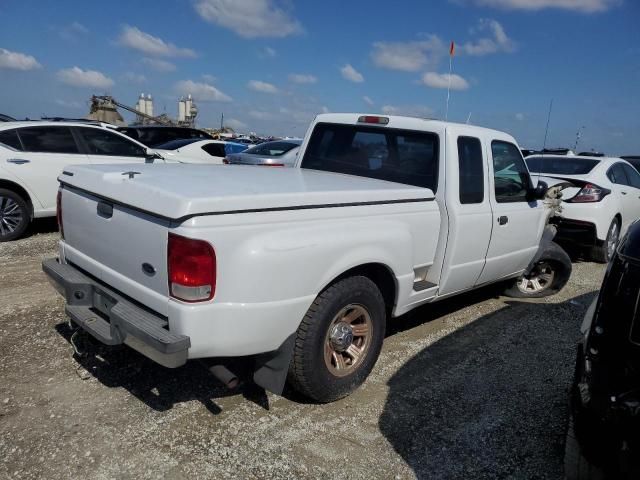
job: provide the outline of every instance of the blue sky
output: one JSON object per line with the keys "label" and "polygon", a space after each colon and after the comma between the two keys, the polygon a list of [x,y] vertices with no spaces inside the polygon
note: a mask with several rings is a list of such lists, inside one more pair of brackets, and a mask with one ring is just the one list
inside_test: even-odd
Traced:
{"label": "blue sky", "polygon": [[198,126],[218,126],[223,111],[226,123],[240,130],[279,135],[302,135],[314,115],[323,111],[355,111],[393,113],[444,118],[450,40],[456,41],[449,119],[464,122],[471,113],[471,123],[504,130],[513,134],[522,146],[541,147],[550,99],[554,100],[547,146],[572,146],[581,128],[580,150],[597,149],[611,154],[640,153],[640,0],[453,0],[376,2],[369,0],[295,2],[290,0],[143,0],[111,3],[64,0],[46,2],[5,0],[0,5],[0,112],[18,117],[85,116],[90,95],[107,93],[132,106],[141,92],[153,94],[156,113],[176,114],[178,96],[192,92],[199,108]]}

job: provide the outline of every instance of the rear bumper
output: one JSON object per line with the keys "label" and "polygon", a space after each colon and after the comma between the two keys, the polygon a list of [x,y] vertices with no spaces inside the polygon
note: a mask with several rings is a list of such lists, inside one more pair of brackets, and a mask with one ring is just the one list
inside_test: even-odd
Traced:
{"label": "rear bumper", "polygon": [[583,246],[596,246],[598,243],[596,224],[585,221],[562,218],[556,223],[557,229],[556,240],[561,243],[563,242]]}
{"label": "rear bumper", "polygon": [[109,345],[125,344],[165,367],[174,368],[183,365],[187,360],[191,343],[189,336],[172,334],[167,328],[169,322],[161,316],[137,305],[111,289],[100,284],[69,264],[61,264],[55,258],[43,261],[42,268],[54,287],[65,299],[67,303],[65,310],[72,321],[102,343]]}

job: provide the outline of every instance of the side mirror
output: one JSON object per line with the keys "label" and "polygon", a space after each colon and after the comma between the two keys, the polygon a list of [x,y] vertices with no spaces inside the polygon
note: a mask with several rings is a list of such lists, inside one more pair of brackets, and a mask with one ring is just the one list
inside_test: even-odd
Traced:
{"label": "side mirror", "polygon": [[544,198],[549,187],[547,183],[543,181],[538,181],[536,187],[532,188],[530,192],[529,196],[531,200],[540,200]]}
{"label": "side mirror", "polygon": [[145,159],[146,163],[153,163],[155,159],[164,160],[164,157],[157,152],[156,152],[149,148],[147,148],[145,152]]}

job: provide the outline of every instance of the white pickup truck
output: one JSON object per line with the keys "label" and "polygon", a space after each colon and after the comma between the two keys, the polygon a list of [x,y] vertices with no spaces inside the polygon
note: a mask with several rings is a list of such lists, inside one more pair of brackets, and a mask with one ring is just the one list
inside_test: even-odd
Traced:
{"label": "white pickup truck", "polygon": [[[508,281],[508,294],[523,297],[551,295],[566,285],[572,266],[565,252],[551,241],[554,230],[546,224],[551,210],[543,204],[545,185],[534,186],[515,140],[506,133],[472,126],[406,117],[326,113],[315,118],[303,142],[296,168],[152,164],[75,166],[66,168],[59,179],[58,211],[61,235],[59,258],[44,261],[43,269],[67,301],[66,311],[73,322],[106,344],[126,344],[166,367],[178,367],[191,358],[252,356],[255,360],[254,382],[279,394],[288,379],[294,388],[320,403],[346,396],[364,381],[378,358],[387,322],[419,306],[498,281]],[[234,375],[220,365],[211,372],[230,384]]]}

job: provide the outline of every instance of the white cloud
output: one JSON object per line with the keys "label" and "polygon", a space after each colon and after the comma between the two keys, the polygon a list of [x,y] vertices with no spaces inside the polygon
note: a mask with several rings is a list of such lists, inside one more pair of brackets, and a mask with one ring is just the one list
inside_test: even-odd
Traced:
{"label": "white cloud", "polygon": [[472,29],[472,33],[479,33],[489,31],[492,37],[483,37],[475,41],[467,42],[459,47],[461,51],[469,55],[480,56],[500,52],[513,52],[515,49],[515,44],[507,35],[501,24],[495,20],[489,19],[480,19],[478,26]]}
{"label": "white cloud", "polygon": [[524,113],[519,112],[515,114],[515,119],[519,121],[523,121],[525,118],[525,117]]}
{"label": "white cloud", "polygon": [[317,82],[317,77],[314,76],[310,74],[290,74],[288,78],[291,82],[301,84],[312,84]]}
{"label": "white cloud", "polygon": [[434,110],[429,107],[422,105],[409,105],[403,106],[385,105],[381,107],[381,112],[387,115],[401,115],[425,118],[429,118],[433,117]]}
{"label": "white cloud", "polygon": [[138,84],[142,84],[147,82],[147,78],[143,74],[139,74],[132,72],[127,72],[122,75],[122,79],[130,83]]}
{"label": "white cloud", "polygon": [[[273,114],[269,112],[253,110],[252,110],[248,112],[248,114],[251,118],[258,120],[269,120],[273,118]],[[282,108],[280,110],[281,113],[286,113],[282,111],[287,109]]]}
{"label": "white cloud", "polygon": [[247,124],[239,120],[234,118],[227,119],[225,119],[224,122],[225,126],[229,127],[236,131],[242,130],[246,130],[249,126]]}
{"label": "white cloud", "polygon": [[66,40],[72,41],[76,40],[80,37],[89,33],[89,29],[79,22],[75,21],[70,24],[60,28],[58,31],[61,37]]}
{"label": "white cloud", "polygon": [[264,47],[261,56],[266,57],[270,57],[272,58],[278,55],[275,49],[267,46],[268,47]]}
{"label": "white cloud", "polygon": [[425,85],[434,88],[446,89],[449,85],[449,76],[450,78],[450,86],[451,90],[465,90],[469,88],[468,82],[462,77],[456,74],[449,75],[448,73],[441,74],[434,72],[426,72],[420,81]]}
{"label": "white cloud", "polygon": [[[534,11],[549,8],[561,9],[586,13],[591,13],[602,12],[621,4],[623,0],[470,0],[475,4],[481,6],[501,8],[505,9]],[[469,0],[467,0],[461,3],[469,3]],[[461,0],[453,0],[459,3]]]}
{"label": "white cloud", "polygon": [[363,75],[356,70],[351,64],[345,64],[340,70],[343,77],[348,80],[355,83],[360,83],[364,81]]}
{"label": "white cloud", "polygon": [[172,63],[164,60],[158,59],[148,58],[146,57],[142,59],[142,62],[150,68],[159,72],[170,72],[176,70],[176,66]]}
{"label": "white cloud", "polygon": [[60,99],[55,99],[55,104],[61,107],[71,109],[79,109],[83,106],[80,102],[76,101],[68,101]]}
{"label": "white cloud", "polygon": [[207,83],[195,82],[191,80],[183,80],[175,83],[175,91],[179,94],[184,95],[191,94],[196,102],[205,102],[209,101],[224,102],[230,102],[232,99],[214,86]]}
{"label": "white cloud", "polygon": [[273,94],[278,93],[278,89],[274,85],[269,83],[256,80],[252,80],[248,82],[247,87],[252,90],[264,93],[268,93]]}
{"label": "white cloud", "polygon": [[374,104],[373,100],[369,97],[367,96],[363,96],[363,98],[364,102],[368,104],[369,106],[373,106]]}
{"label": "white cloud", "polygon": [[371,53],[371,57],[375,65],[382,68],[405,71],[417,71],[426,66],[435,67],[446,51],[446,47],[440,38],[435,35],[429,35],[427,39],[418,41],[406,42],[377,42],[373,44],[373,50]]}
{"label": "white cloud", "polygon": [[268,37],[284,37],[294,34],[301,33],[303,29],[300,23],[284,10],[276,5],[275,0],[198,0],[195,4],[196,11],[204,20],[228,29],[245,38]]}
{"label": "white cloud", "polygon": [[91,70],[83,70],[76,66],[73,67],[59,70],[56,75],[59,81],[66,84],[78,87],[84,87],[98,89],[106,89],[114,85],[114,81],[99,71]]}
{"label": "white cloud", "polygon": [[23,53],[15,52],[2,48],[0,48],[0,68],[4,68],[24,71],[42,68],[41,64],[32,56]]}
{"label": "white cloud", "polygon": [[117,44],[143,52],[148,55],[172,57],[196,57],[195,51],[191,49],[178,47],[159,38],[142,31],[135,27],[124,25]]}

